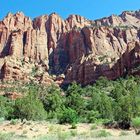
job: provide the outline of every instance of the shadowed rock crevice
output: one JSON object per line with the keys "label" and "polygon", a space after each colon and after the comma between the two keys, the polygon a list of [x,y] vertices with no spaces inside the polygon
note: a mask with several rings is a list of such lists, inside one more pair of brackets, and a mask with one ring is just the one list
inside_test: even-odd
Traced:
{"label": "shadowed rock crevice", "polygon": [[3,48],[3,49],[0,54],[0,58],[2,58],[9,55],[10,53],[9,54],[10,48],[10,46],[12,34],[10,34],[7,40],[7,42],[6,42],[4,47]]}

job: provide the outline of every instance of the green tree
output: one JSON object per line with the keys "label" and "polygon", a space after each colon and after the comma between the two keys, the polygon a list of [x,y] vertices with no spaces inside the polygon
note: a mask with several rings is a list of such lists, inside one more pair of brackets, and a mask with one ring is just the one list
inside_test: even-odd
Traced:
{"label": "green tree", "polygon": [[114,113],[114,119],[117,121],[131,121],[131,117],[132,118],[138,115],[139,113],[139,104],[137,100],[138,94],[139,92],[137,83],[135,82],[133,78],[129,78],[125,80],[124,79],[120,79],[116,81],[114,85],[114,89],[112,91],[110,95],[113,99]]}
{"label": "green tree", "polygon": [[102,90],[95,87],[93,87],[93,91],[92,96],[87,107],[90,111],[91,110],[98,111],[100,113],[101,117],[105,119],[105,118],[110,119],[114,118],[113,117],[112,104],[112,98],[111,98],[107,95],[106,94],[106,93],[102,91]]}
{"label": "green tree", "polygon": [[68,123],[73,124],[78,122],[78,115],[76,111],[70,108],[65,108],[65,106],[62,110],[61,115],[59,117],[59,122],[62,123]]}
{"label": "green tree", "polygon": [[15,101],[14,112],[14,117],[17,118],[31,120],[42,120],[46,119],[47,115],[46,117],[47,114],[46,111],[45,111],[42,103],[39,99],[36,93],[35,91],[35,93],[31,91],[29,91],[29,93],[24,97],[20,99],[18,99]]}
{"label": "green tree", "polygon": [[53,85],[49,87],[48,87],[42,92],[41,92],[39,96],[43,104],[45,109],[49,114],[49,116],[47,117],[52,118],[56,117],[60,114],[58,114],[60,111],[62,107],[63,109],[64,105],[64,93],[57,87]]}
{"label": "green tree", "polygon": [[66,107],[68,107],[72,108],[72,109],[77,111],[78,114],[82,114],[84,109],[85,109],[85,104],[84,99],[82,95],[83,94],[83,90],[82,90],[81,86],[75,83],[71,83],[73,84],[69,86],[66,92],[66,103],[65,101]]}

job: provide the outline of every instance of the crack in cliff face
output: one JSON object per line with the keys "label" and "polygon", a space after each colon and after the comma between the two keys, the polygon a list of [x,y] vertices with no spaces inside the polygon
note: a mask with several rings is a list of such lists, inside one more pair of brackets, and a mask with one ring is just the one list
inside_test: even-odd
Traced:
{"label": "crack in cliff face", "polygon": [[12,34],[10,34],[7,40],[6,42],[5,40],[5,44],[0,54],[0,58],[2,58],[6,56],[10,55],[10,45],[12,38]]}
{"label": "crack in cliff face", "polygon": [[[92,53],[91,43],[90,45],[87,41],[87,37],[84,31],[83,30],[82,28],[81,33],[83,35],[83,39],[84,45],[86,52],[85,50],[86,53],[85,54],[86,56]],[[88,46],[88,44],[89,44],[89,45]]]}
{"label": "crack in cliff face", "polygon": [[[23,79],[23,71],[26,76],[28,80],[36,80],[40,79],[48,81],[47,77],[52,74],[58,76],[63,74],[67,77],[62,79],[59,77],[64,83],[71,83],[72,81],[76,81],[84,85],[90,83],[94,82],[99,76],[105,76],[110,79],[114,79],[121,76],[131,73],[131,69],[134,69],[139,66],[140,52],[139,53],[140,31],[140,11],[130,12],[126,11],[119,16],[114,15],[94,21],[88,20],[85,18],[77,15],[73,15],[69,16],[66,20],[61,19],[61,17],[55,13],[51,14],[50,16],[46,15],[35,18],[33,21],[20,12],[16,14],[9,14],[5,17],[3,21],[0,21],[0,69],[4,66],[3,73],[3,78],[1,77],[0,79],[8,79],[19,80]],[[29,75],[34,67],[39,71],[33,77]],[[27,73],[24,69],[28,69]],[[103,60],[98,59],[102,57]]]}

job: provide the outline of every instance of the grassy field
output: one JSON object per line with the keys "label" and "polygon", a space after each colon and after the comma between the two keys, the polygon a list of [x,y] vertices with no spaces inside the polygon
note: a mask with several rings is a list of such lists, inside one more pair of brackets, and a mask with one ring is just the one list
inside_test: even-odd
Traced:
{"label": "grassy field", "polygon": [[25,119],[22,123],[20,120],[13,120],[9,121],[1,121],[0,126],[0,140],[95,140],[139,140],[140,138],[140,136],[136,136],[133,130],[126,131],[115,129],[105,129],[103,126],[95,124],[77,124],[75,129],[72,129],[71,125],[68,124],[62,125],[59,124],[42,121],[41,122],[25,121]]}

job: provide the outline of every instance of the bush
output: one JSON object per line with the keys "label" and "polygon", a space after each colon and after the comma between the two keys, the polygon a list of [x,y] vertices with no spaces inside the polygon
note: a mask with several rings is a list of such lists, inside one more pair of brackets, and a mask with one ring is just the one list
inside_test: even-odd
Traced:
{"label": "bush", "polygon": [[132,121],[132,126],[136,128],[140,128],[140,117],[136,117],[138,118],[133,118]]}
{"label": "bush", "polygon": [[78,121],[78,116],[76,111],[70,108],[64,108],[63,110],[62,108],[62,113],[59,118],[59,122],[62,124],[65,123],[70,123],[71,124],[79,122]]}
{"label": "bush", "polygon": [[18,120],[16,119],[11,119],[10,124],[12,125],[16,125],[18,122]]}
{"label": "bush", "polygon": [[14,111],[13,107],[14,103],[9,99],[5,97],[1,96],[0,97],[0,118],[10,119],[12,116],[13,111]]}
{"label": "bush", "polygon": [[45,115],[47,114],[44,109],[42,102],[40,101],[35,93],[33,93],[30,91],[26,96],[20,99],[18,99],[15,101],[14,112],[14,118],[19,118],[23,120],[23,119],[32,120],[41,120],[46,119],[47,116]]}
{"label": "bush", "polygon": [[134,126],[135,132],[138,136],[140,133],[140,117],[136,117],[138,118],[133,118],[131,123],[132,123],[133,128]]}
{"label": "bush", "polygon": [[69,107],[73,109],[73,110],[77,110],[75,111],[80,115],[82,115],[83,111],[85,108],[85,103],[83,97],[82,98],[83,91],[80,85],[75,84],[77,83],[71,83],[73,84],[69,86],[66,92],[66,99],[65,103],[66,107]]}
{"label": "bush", "polygon": [[89,110],[93,110],[99,112],[98,116],[99,114],[101,118],[106,119],[106,118],[108,119],[112,119],[113,115],[112,104],[112,99],[107,95],[106,94],[104,91],[103,89],[103,91],[100,89],[96,87],[95,88],[94,86],[93,91],[91,98],[88,103],[87,108]]}
{"label": "bush", "polygon": [[49,114],[50,118],[53,118],[53,116],[57,116],[57,114],[56,114],[64,105],[64,100],[62,95],[61,94],[61,90],[59,88],[52,85],[52,86],[49,87],[40,93],[39,97],[43,104],[45,109]]}
{"label": "bush", "polygon": [[98,119],[100,118],[100,115],[98,111],[95,111],[91,110],[93,111],[88,111],[86,115],[87,117],[87,122],[90,123],[95,123],[97,120]]}

